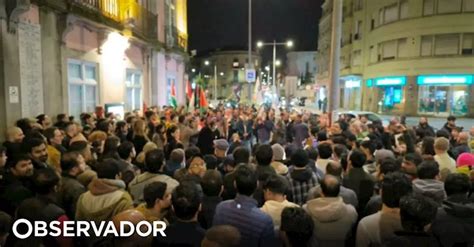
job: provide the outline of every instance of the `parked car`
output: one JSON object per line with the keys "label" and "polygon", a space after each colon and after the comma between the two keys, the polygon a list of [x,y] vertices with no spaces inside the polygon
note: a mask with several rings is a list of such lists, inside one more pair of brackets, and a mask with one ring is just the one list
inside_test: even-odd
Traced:
{"label": "parked car", "polygon": [[375,113],[366,111],[342,111],[338,112],[339,117],[343,117],[347,119],[349,118],[350,119],[354,118],[359,119],[363,116],[367,117],[367,118],[370,124],[371,123],[377,121],[382,122],[384,126],[385,125],[388,125],[388,121],[384,120],[381,116]]}

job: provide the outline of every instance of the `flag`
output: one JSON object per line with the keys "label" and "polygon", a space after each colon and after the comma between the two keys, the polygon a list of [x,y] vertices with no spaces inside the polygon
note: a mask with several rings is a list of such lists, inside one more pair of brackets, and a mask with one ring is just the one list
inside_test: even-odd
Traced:
{"label": "flag", "polygon": [[209,107],[208,106],[208,102],[206,98],[204,90],[201,87],[200,90],[200,94],[199,101],[201,110],[203,108]]}
{"label": "flag", "polygon": [[169,104],[174,108],[178,107],[177,106],[176,92],[175,85],[175,84],[173,83],[171,87],[171,91],[170,100]]}
{"label": "flag", "polygon": [[187,83],[187,87],[186,90],[187,98],[190,99],[192,98],[193,94],[193,92],[190,81],[188,79]]}
{"label": "flag", "polygon": [[194,111],[195,107],[195,92],[194,94],[191,90],[191,95],[189,99],[188,108],[188,112],[190,112]]}

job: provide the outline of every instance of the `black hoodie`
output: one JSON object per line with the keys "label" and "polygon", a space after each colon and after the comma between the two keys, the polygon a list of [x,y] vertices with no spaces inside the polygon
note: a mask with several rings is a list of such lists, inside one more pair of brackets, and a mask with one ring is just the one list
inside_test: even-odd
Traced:
{"label": "black hoodie", "polygon": [[474,246],[474,203],[468,201],[466,195],[453,195],[443,202],[442,207],[438,211],[437,217],[432,226],[432,230],[435,236],[439,239],[443,246]]}

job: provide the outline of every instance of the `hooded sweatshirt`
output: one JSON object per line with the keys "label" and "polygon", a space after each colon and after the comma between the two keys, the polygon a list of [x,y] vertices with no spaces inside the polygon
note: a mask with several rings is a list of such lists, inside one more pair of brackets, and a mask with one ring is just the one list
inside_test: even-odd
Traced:
{"label": "hooded sweatshirt", "polygon": [[446,199],[446,196],[444,188],[444,183],[435,179],[415,179],[413,182],[413,189],[414,193],[422,194],[423,195],[431,198],[436,201],[440,206],[444,199]]}
{"label": "hooded sweatshirt", "polygon": [[319,244],[322,246],[344,246],[345,240],[349,235],[353,226],[357,220],[357,212],[353,206],[344,203],[341,197],[323,197],[311,200],[305,206],[306,211],[310,214],[315,224],[315,235]]}
{"label": "hooded sweatshirt", "polygon": [[88,191],[80,196],[77,203],[76,216],[76,220],[92,220],[97,222],[111,220],[113,216],[125,210],[133,208],[133,202],[131,197],[125,190],[125,184],[122,180],[100,179],[94,179],[88,186]]}
{"label": "hooded sweatshirt", "polygon": [[264,204],[260,209],[271,217],[274,225],[275,230],[279,230],[280,229],[281,221],[281,214],[284,208],[289,207],[300,207],[296,204],[285,200],[283,202],[279,202],[274,200],[269,200],[264,203]]}

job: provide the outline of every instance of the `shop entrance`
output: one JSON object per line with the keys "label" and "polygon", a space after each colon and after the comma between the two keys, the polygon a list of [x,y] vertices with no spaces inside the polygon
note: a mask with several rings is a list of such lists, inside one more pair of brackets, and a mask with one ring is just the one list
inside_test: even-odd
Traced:
{"label": "shop entrance", "polygon": [[379,93],[379,99],[378,103],[379,109],[379,113],[391,113],[402,101],[403,97],[403,93],[402,86],[388,86],[384,87],[381,87]]}
{"label": "shop entrance", "polygon": [[467,114],[467,105],[466,101],[467,93],[467,86],[420,86],[419,95],[419,102],[418,113],[421,114],[440,116],[456,115],[461,116]]}

